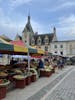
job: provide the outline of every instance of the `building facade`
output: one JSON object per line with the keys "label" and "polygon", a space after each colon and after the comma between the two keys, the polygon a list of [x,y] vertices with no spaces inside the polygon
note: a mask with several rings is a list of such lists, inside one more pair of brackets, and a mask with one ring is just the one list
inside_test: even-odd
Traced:
{"label": "building facade", "polygon": [[62,41],[52,42],[50,46],[51,46],[51,53],[56,55],[60,55],[64,56],[71,57],[75,56],[75,40],[71,40],[67,41]]}
{"label": "building facade", "polygon": [[[23,30],[22,35],[23,36],[21,36],[17,34],[15,38],[16,42],[18,40],[22,40],[25,44],[25,46],[37,46],[37,48],[41,48],[42,49],[46,52],[47,52],[51,53],[55,55],[60,55],[70,57],[75,56],[75,40],[70,41],[72,40],[64,41],[58,41],[57,38],[56,33],[56,29],[54,26],[53,31],[52,33],[39,34],[36,32],[35,34],[31,25],[31,23],[30,16],[28,16],[27,22]],[[8,42],[9,42],[12,40],[7,37],[3,35],[4,36],[0,36],[0,42],[4,42],[3,39],[7,41]],[[5,57],[7,60],[8,56],[6,57],[7,56],[3,56],[3,60]],[[1,63],[3,61],[2,59]]]}
{"label": "building facade", "polygon": [[[26,25],[22,33],[22,39],[25,44],[25,45],[30,46],[28,45],[33,46],[37,46],[37,47],[42,49],[48,52],[50,52],[51,48],[50,47],[50,43],[53,41],[57,41],[56,33],[56,29],[54,26],[53,31],[52,33],[39,34],[36,32],[35,34],[31,25],[30,18],[30,16],[28,16],[27,24]],[[20,36],[17,36],[17,40],[19,38],[20,40]]]}
{"label": "building facade", "polygon": [[47,52],[49,52],[56,55],[60,55],[70,57],[75,56],[75,40],[69,41],[70,40],[66,41],[58,41],[56,34],[56,29],[54,26],[53,31],[52,33],[39,34],[36,32],[35,34],[31,25],[31,23],[30,16],[28,16],[27,24],[26,24],[24,29],[22,33],[22,37],[17,34],[15,40],[24,40],[22,41],[26,44],[24,45],[30,46],[28,45],[33,46],[37,46],[37,48],[40,48]]}

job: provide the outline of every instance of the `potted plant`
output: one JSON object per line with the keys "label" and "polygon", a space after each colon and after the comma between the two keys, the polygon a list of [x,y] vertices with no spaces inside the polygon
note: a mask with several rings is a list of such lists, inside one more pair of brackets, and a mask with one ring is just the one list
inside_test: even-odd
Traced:
{"label": "potted plant", "polygon": [[26,74],[27,78],[26,76],[26,85],[29,85],[31,82],[31,77],[32,73],[29,71],[27,71]]}
{"label": "potted plant", "polygon": [[26,85],[26,76],[22,75],[16,75],[12,77],[15,79],[15,87],[18,88],[24,88]]}
{"label": "potted plant", "polygon": [[10,84],[10,81],[5,79],[0,79],[0,100],[1,100],[1,99],[6,97],[7,89],[7,85]]}
{"label": "potted plant", "polygon": [[31,80],[33,82],[35,82],[38,77],[38,74],[35,68],[30,68],[30,72],[32,73]]}
{"label": "potted plant", "polygon": [[45,75],[45,69],[44,68],[42,69],[43,68],[39,69],[40,71],[40,77],[44,77]]}
{"label": "potted plant", "polygon": [[45,76],[48,77],[52,75],[52,70],[47,68],[46,70],[45,68]]}

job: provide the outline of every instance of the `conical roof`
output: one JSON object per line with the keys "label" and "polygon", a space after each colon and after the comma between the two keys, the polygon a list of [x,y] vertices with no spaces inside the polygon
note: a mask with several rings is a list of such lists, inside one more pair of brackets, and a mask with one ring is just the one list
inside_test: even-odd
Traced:
{"label": "conical roof", "polygon": [[29,32],[34,33],[30,22],[30,14],[28,17],[28,20],[26,25],[22,33],[24,33]]}

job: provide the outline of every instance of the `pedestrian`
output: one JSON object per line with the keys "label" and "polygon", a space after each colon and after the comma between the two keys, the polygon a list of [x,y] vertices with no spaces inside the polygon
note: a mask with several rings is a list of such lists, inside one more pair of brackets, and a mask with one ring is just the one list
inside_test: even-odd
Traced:
{"label": "pedestrian", "polygon": [[38,68],[44,68],[44,61],[43,63],[42,59],[39,60]]}

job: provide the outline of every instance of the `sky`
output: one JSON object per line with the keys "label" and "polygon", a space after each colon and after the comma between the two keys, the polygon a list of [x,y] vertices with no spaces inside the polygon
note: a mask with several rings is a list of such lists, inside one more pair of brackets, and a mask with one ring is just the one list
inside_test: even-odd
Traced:
{"label": "sky", "polygon": [[56,33],[58,40],[75,40],[75,0],[56,0],[58,1],[54,0],[0,0],[0,35],[4,34],[9,37],[9,38],[14,39],[17,33],[20,35],[22,35],[22,32],[25,26],[27,21],[27,17],[30,12],[31,20],[31,24],[34,31],[34,32],[38,32],[38,34],[52,33],[53,31],[53,27],[56,27]]}

